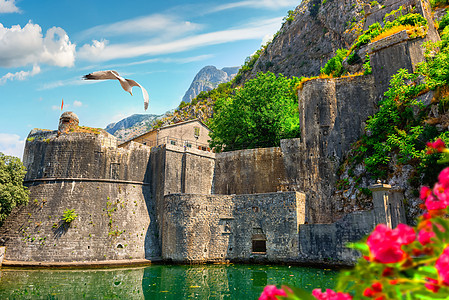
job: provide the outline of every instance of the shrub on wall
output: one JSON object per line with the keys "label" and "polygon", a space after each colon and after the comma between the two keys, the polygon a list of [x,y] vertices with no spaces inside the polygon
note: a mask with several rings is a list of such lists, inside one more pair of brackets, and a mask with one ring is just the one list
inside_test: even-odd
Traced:
{"label": "shrub on wall", "polygon": [[74,209],[69,209],[65,211],[64,211],[62,219],[66,224],[70,224],[72,222],[79,216],[76,214]]}

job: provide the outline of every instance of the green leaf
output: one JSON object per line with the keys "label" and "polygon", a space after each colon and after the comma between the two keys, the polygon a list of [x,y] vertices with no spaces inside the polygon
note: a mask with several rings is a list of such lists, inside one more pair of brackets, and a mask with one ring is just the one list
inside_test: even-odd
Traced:
{"label": "green leaf", "polygon": [[369,248],[367,244],[365,243],[360,242],[357,242],[353,243],[347,243],[346,246],[347,247],[352,249],[359,250],[363,253],[369,253]]}
{"label": "green leaf", "polygon": [[[287,293],[287,297],[277,296],[281,299],[294,300],[315,300],[317,299],[308,292],[302,289],[295,287],[285,286],[285,285],[281,287]],[[290,289],[293,293],[292,293],[288,290]]]}

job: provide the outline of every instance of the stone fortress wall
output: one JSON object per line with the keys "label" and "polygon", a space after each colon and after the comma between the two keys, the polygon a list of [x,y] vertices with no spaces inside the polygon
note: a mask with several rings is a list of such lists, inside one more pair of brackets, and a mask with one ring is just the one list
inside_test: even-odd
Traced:
{"label": "stone fortress wall", "polygon": [[[151,233],[155,231],[155,213],[149,198],[150,185],[145,178],[151,149],[136,145],[128,149],[118,149],[101,145],[105,140],[113,138],[99,134],[74,132],[67,134],[60,134],[56,131],[33,131],[28,137],[24,157],[24,163],[28,170],[24,183],[30,187],[30,197],[29,204],[14,211],[1,230],[2,243],[7,247],[5,259],[16,261],[89,261],[131,259],[142,259],[153,255],[153,248],[157,248],[158,242]],[[61,220],[62,214],[69,209],[74,209],[79,216],[70,226]]]}
{"label": "stone fortress wall", "polygon": [[304,223],[305,201],[305,195],[297,192],[286,192],[284,193],[277,193],[242,195],[205,195],[175,194],[166,197],[164,205],[163,232],[162,248],[163,252],[163,259],[168,259],[179,262],[223,261],[227,260],[238,261],[249,261],[268,260],[272,262],[282,262],[295,261],[298,255],[299,242],[298,237],[298,225]]}
{"label": "stone fortress wall", "polygon": [[[5,259],[11,261],[90,261],[155,258],[178,262],[245,261],[295,262],[349,264],[354,262],[357,254],[343,247],[346,243],[358,239],[372,230],[377,223],[397,224],[403,217],[401,195],[381,188],[373,189],[374,211],[352,213],[339,220],[334,216],[330,199],[335,187],[335,173],[346,152],[362,133],[366,119],[376,111],[377,102],[385,90],[385,85],[376,78],[376,72],[396,72],[398,65],[381,65],[381,56],[400,44],[412,63],[422,59],[422,52],[411,51],[413,45],[408,40],[403,43],[395,42],[370,53],[374,75],[332,79],[320,79],[306,82],[298,92],[301,130],[301,138],[281,141],[280,147],[215,153],[169,144],[152,148],[132,142],[123,148],[117,148],[115,139],[103,132],[31,131],[25,148],[24,163],[27,168],[26,183],[30,189],[30,204],[15,210],[0,230],[0,242],[7,247]],[[61,221],[62,213],[68,209],[75,209],[79,217],[69,226]],[[393,3],[380,9],[384,15],[397,5]],[[378,14],[370,13],[366,22]],[[421,1],[415,2],[423,7]]]}

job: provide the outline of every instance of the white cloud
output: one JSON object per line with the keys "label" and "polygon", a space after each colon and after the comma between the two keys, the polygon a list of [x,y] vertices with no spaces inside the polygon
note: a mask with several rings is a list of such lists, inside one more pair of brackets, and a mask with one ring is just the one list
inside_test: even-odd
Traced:
{"label": "white cloud", "polygon": [[247,1],[242,1],[229,3],[217,6],[210,10],[209,13],[213,12],[217,12],[225,10],[243,7],[261,8],[266,9],[278,9],[282,7],[293,9],[299,4],[297,0],[245,0]]}
{"label": "white cloud", "polygon": [[42,61],[51,65],[62,67],[70,67],[74,65],[75,57],[75,51],[76,45],[71,43],[69,38],[65,31],[61,28],[57,27],[51,27],[47,32],[45,37],[43,41],[43,51],[41,55]]}
{"label": "white cloud", "polygon": [[22,29],[20,25],[15,25],[10,28],[5,28],[0,22],[0,67],[19,67],[31,64],[39,64],[43,63],[63,67],[70,67],[74,65],[75,57],[75,51],[76,45],[71,43],[67,34],[62,28],[57,27],[53,27],[49,29],[44,37],[40,26],[29,22]]}
{"label": "white cloud", "polygon": [[143,33],[149,35],[153,34],[168,39],[186,34],[188,32],[195,31],[203,27],[199,24],[180,20],[174,16],[170,15],[155,14],[146,16],[104,25],[96,26],[81,33],[81,37],[96,36],[100,35],[103,36],[137,35],[141,37]]}
{"label": "white cloud", "polygon": [[39,66],[38,65],[34,65],[32,70],[30,71],[21,71],[14,73],[8,73],[2,77],[0,79],[0,84],[2,84],[6,83],[7,80],[24,80],[29,77],[37,74],[40,73],[41,70]]}
{"label": "white cloud", "polygon": [[16,13],[20,12],[20,10],[15,4],[15,0],[0,0],[0,13]]}
{"label": "white cloud", "polygon": [[272,42],[272,41],[274,37],[274,35],[270,34],[268,34],[263,37],[261,45],[263,46],[270,42]]}
{"label": "white cloud", "polygon": [[19,135],[13,134],[4,133],[0,133],[0,152],[4,153],[4,154],[18,157],[22,160],[25,141],[25,139],[21,139]]}
{"label": "white cloud", "polygon": [[74,107],[79,107],[83,106],[83,103],[81,101],[75,100],[73,104]]}
{"label": "white cloud", "polygon": [[158,43],[151,41],[134,43],[114,44],[108,45],[104,42],[94,41],[92,45],[85,44],[79,51],[78,56],[79,58],[92,61],[105,61],[109,60],[136,57],[147,55],[152,55],[183,52],[184,51],[210,45],[214,45],[241,40],[257,39],[261,39],[269,32],[274,32],[279,28],[282,18],[275,18],[252,23],[242,28],[219,31],[196,35],[167,42]]}
{"label": "white cloud", "polygon": [[139,61],[121,64],[115,64],[111,66],[109,66],[106,68],[113,67],[118,67],[129,66],[145,64],[150,63],[158,63],[156,62],[165,63],[172,63],[185,64],[187,63],[200,61],[212,58],[215,55],[207,54],[205,55],[201,55],[189,57],[181,58],[156,58]]}

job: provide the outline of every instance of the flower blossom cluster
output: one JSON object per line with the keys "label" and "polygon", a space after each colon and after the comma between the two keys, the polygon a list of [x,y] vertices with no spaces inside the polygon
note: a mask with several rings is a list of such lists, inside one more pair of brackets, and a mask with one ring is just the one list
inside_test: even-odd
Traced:
{"label": "flower blossom cluster", "polygon": [[324,292],[321,291],[321,289],[314,289],[312,293],[313,296],[319,300],[351,300],[352,298],[350,294],[340,292],[336,292],[330,289],[328,289]]}
{"label": "flower blossom cluster", "polygon": [[281,289],[277,289],[275,285],[267,285],[264,289],[260,297],[259,296],[259,300],[277,300],[276,296],[287,296],[286,292],[285,291]]}
{"label": "flower blossom cluster", "polygon": [[402,249],[402,245],[406,245],[411,243],[415,240],[416,236],[414,229],[404,224],[399,224],[396,229],[391,229],[382,224],[377,225],[372,234],[368,237],[367,244],[370,249],[370,255],[369,260],[384,263],[395,263],[404,260],[407,255]]}

